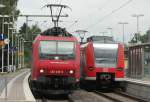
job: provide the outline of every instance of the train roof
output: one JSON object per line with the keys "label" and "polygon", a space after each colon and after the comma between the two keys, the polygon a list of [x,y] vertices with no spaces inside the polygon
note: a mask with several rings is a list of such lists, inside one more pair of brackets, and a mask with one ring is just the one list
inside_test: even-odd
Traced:
{"label": "train roof", "polygon": [[68,32],[67,32],[65,28],[57,27],[53,27],[51,28],[46,30],[42,33],[41,34],[41,35],[50,36],[59,36],[68,37],[72,37],[73,35]]}
{"label": "train roof", "polygon": [[53,40],[66,41],[71,41],[78,42],[77,38],[72,36],[73,37],[65,37],[51,36],[39,35],[35,38],[34,43],[35,41],[48,40]]}
{"label": "train roof", "polygon": [[91,36],[87,38],[87,42],[91,42],[104,43],[116,43],[113,38],[114,37],[106,36]]}
{"label": "train roof", "polygon": [[71,34],[67,32],[65,28],[57,27],[53,27],[51,28],[46,30],[35,38],[34,42],[42,40],[54,40],[67,41],[71,41],[78,42],[77,38],[75,37]]}

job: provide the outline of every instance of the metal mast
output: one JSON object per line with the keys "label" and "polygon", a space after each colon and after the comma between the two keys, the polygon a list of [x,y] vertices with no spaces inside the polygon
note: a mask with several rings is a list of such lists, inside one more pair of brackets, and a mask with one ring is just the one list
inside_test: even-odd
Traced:
{"label": "metal mast", "polygon": [[[58,27],[58,23],[61,16],[62,18],[61,12],[62,14],[62,10],[63,8],[67,8],[72,9],[66,5],[54,4],[49,4],[44,6],[51,8],[50,9],[52,20],[53,24],[54,22],[54,27]],[[59,10],[58,15],[57,13],[54,17],[54,13],[53,9],[55,8],[59,8]],[[64,17],[68,17],[67,13],[65,16],[64,14]]]}

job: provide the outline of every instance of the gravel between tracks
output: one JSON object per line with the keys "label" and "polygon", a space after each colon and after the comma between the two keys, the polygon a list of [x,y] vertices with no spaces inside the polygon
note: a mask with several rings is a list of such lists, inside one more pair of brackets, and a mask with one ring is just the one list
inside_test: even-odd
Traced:
{"label": "gravel between tracks", "polygon": [[74,102],[114,102],[112,101],[111,101],[101,96],[94,94],[92,93],[94,92],[89,92],[81,90],[77,91],[74,92],[74,93],[70,95],[70,97],[73,101]]}
{"label": "gravel between tracks", "polygon": [[57,99],[36,99],[36,102],[114,102],[112,101],[111,101],[105,98],[98,95],[91,93],[93,92],[89,92],[82,90],[78,90],[74,92],[68,96],[68,99],[64,100],[60,100],[56,98]]}

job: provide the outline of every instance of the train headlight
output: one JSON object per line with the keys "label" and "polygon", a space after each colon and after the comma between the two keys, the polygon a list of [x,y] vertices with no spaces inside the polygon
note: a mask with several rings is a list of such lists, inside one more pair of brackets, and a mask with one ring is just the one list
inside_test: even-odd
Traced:
{"label": "train headlight", "polygon": [[74,70],[69,70],[69,74],[74,74]]}
{"label": "train headlight", "polygon": [[119,67],[118,69],[117,67],[117,71],[123,71],[123,68]]}
{"label": "train headlight", "polygon": [[44,73],[44,70],[42,69],[40,69],[40,73]]}
{"label": "train headlight", "polygon": [[89,67],[88,70],[93,71],[94,69],[94,67]]}

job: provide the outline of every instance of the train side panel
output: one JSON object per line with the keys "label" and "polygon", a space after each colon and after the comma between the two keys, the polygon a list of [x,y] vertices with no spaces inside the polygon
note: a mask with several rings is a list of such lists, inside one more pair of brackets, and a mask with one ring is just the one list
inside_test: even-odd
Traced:
{"label": "train side panel", "polygon": [[123,81],[124,79],[124,49],[123,45],[119,44],[118,45],[118,62],[116,70],[116,81],[119,80],[119,81]]}

